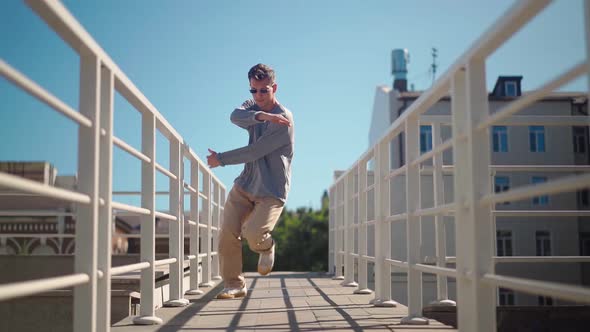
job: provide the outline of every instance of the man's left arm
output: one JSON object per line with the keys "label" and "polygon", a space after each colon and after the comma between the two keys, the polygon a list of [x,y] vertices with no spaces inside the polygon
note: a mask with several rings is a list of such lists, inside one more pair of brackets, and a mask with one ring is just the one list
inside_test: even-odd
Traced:
{"label": "man's left arm", "polygon": [[217,153],[216,156],[219,161],[221,166],[235,164],[247,163],[261,158],[279,148],[292,143],[292,132],[293,128],[289,126],[271,123],[266,133],[265,133],[254,143],[247,146],[221,153]]}

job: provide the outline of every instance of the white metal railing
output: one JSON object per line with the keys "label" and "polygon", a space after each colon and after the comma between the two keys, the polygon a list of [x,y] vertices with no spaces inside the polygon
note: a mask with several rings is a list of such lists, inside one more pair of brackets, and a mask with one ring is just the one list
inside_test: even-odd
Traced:
{"label": "white metal railing", "polygon": [[[157,324],[163,321],[155,315],[155,268],[160,265],[167,265],[169,272],[169,300],[165,305],[177,306],[189,304],[183,294],[199,292],[199,286],[210,286],[219,273],[219,262],[217,254],[211,247],[217,245],[216,234],[220,228],[226,188],[141,92],[136,87],[60,2],[55,0],[26,0],[27,4],[80,56],[80,99],[79,110],[75,110],[4,61],[0,59],[0,75],[75,123],[79,125],[78,146],[78,191],[57,188],[0,172],[0,185],[20,191],[76,203],[76,242],[74,274],[60,277],[0,285],[0,301],[39,293],[45,291],[74,286],[74,308],[73,325],[75,331],[110,331],[110,284],[113,275],[140,270],[141,313],[133,322],[137,324]],[[111,268],[112,214],[122,212],[141,215],[140,263]],[[141,161],[141,206],[134,206],[113,201],[112,176],[112,152],[115,145]],[[119,93],[142,115],[141,152],[113,135],[113,100],[115,92]],[[169,222],[169,259],[155,261],[155,217]],[[156,191],[155,180],[156,170],[169,177],[169,211],[156,211],[155,201]],[[155,139],[158,130],[170,143],[169,170],[156,162]],[[183,266],[185,259],[190,261],[190,290],[183,289],[184,270]],[[184,251],[184,223],[190,224],[190,249],[187,256]],[[188,216],[184,213],[185,188],[189,188],[190,206]],[[190,166],[190,183],[184,182],[185,158]],[[203,260],[202,280],[198,280],[198,263]],[[200,174],[203,176],[202,191],[198,191]],[[203,253],[198,250],[199,240],[204,246]],[[202,198],[202,206],[197,202]]]}
{"label": "white metal railing", "polygon": [[[589,166],[563,165],[491,165],[489,128],[494,125],[526,125],[589,126],[588,117],[558,116],[520,116],[514,114],[579,76],[589,73],[588,62],[578,64],[533,92],[517,98],[493,114],[489,113],[485,64],[488,57],[546,7],[550,0],[526,0],[517,2],[472,45],[430,89],[426,91],[395,120],[384,135],[347,170],[338,175],[330,189],[330,265],[336,279],[343,279],[344,286],[357,286],[354,277],[355,260],[358,264],[358,293],[368,293],[367,263],[374,263],[375,274],[374,305],[395,305],[391,295],[391,272],[393,268],[407,272],[408,315],[401,323],[414,324],[429,323],[422,317],[422,272],[437,275],[437,296],[439,300],[448,299],[447,278],[456,278],[458,309],[458,326],[461,331],[496,331],[496,292],[499,287],[571,301],[590,303],[590,289],[585,287],[496,275],[495,262],[589,262],[588,257],[579,256],[553,257],[495,257],[495,217],[514,216],[589,216],[588,211],[569,210],[549,211],[511,210],[494,210],[495,203],[531,198],[536,196],[567,192],[590,187]],[[539,185],[525,186],[495,194],[490,181],[495,172],[515,172],[541,172],[572,173],[568,176]],[[421,256],[421,221],[423,216],[434,216],[435,227],[436,262],[426,262]],[[406,221],[406,261],[391,259],[391,225],[392,221]],[[446,257],[443,216],[455,217],[456,257]],[[405,165],[395,169],[390,164],[390,143],[404,133]],[[434,205],[428,208],[421,207],[421,177],[426,174],[432,174]],[[419,144],[419,125],[432,125],[433,146],[431,151],[420,155]],[[447,94],[451,100],[451,115],[422,115]],[[454,199],[451,203],[443,202],[444,174],[453,174]],[[585,41],[590,55],[590,1],[585,1]],[[369,256],[367,239],[369,226],[374,228],[374,256]],[[452,126],[452,138],[444,143],[440,132],[443,124]],[[391,204],[405,198],[405,212],[392,214]],[[443,165],[442,153],[452,148],[454,165]],[[405,180],[405,190],[390,191],[393,179]],[[354,251],[355,231],[358,235],[358,249]],[[447,263],[456,263],[456,267],[447,267]],[[374,211],[374,217],[369,216],[369,210]],[[430,165],[422,165],[426,161],[432,161]],[[368,171],[368,164],[375,168]]]}

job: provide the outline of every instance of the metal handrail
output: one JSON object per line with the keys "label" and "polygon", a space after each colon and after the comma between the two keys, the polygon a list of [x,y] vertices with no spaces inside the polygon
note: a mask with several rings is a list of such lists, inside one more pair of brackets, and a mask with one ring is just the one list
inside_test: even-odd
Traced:
{"label": "metal handrail", "polygon": [[[216,233],[220,230],[226,188],[177,132],[80,24],[58,0],[25,0],[32,10],[80,56],[80,110],[76,110],[0,59],[0,75],[81,127],[77,141],[80,148],[77,191],[58,188],[0,172],[0,185],[32,194],[68,201],[76,204],[77,231],[74,240],[85,245],[76,246],[75,275],[0,285],[0,300],[25,296],[58,288],[74,286],[74,304],[76,308],[73,325],[75,331],[110,331],[110,278],[115,275],[143,269],[140,280],[141,296],[140,316],[133,321],[138,324],[162,322],[155,314],[155,266],[169,265],[170,277],[169,298],[175,305],[188,303],[184,297],[184,258],[190,258],[190,290],[196,290],[202,284],[210,284],[213,277],[219,275],[219,257],[212,247],[217,245]],[[141,215],[141,263],[117,267],[111,267],[111,246],[112,226],[113,209]],[[142,200],[141,207],[112,201],[112,149],[118,147],[141,161],[142,183],[140,193]],[[142,138],[142,151],[138,150],[113,134],[113,97],[116,91],[121,95],[141,114]],[[169,237],[172,258],[155,261],[155,217],[178,222],[171,224]],[[163,173],[170,179],[170,190],[167,194],[174,209],[165,213],[155,210],[155,171]],[[166,168],[155,162],[155,139],[158,130],[170,143],[170,167]],[[189,228],[190,254],[186,255],[180,241],[184,241],[185,212],[183,207],[185,193],[190,195]],[[191,176],[186,192],[181,166],[186,158],[190,164]],[[197,244],[201,222],[206,223],[204,252],[200,253]],[[196,257],[202,258],[203,276],[197,274],[199,261]],[[203,177],[202,192],[197,191],[200,173]],[[204,203],[200,207],[197,201],[202,198]],[[49,236],[70,237],[65,235],[53,234]]]}
{"label": "metal handrail", "polygon": [[[422,294],[421,273],[431,273],[437,275],[437,295],[439,299],[448,298],[446,277],[456,278],[458,298],[458,326],[461,331],[496,331],[496,288],[500,287],[567,300],[590,303],[590,290],[585,287],[494,275],[494,264],[523,262],[538,263],[575,263],[588,262],[589,258],[580,256],[522,257],[495,257],[493,251],[495,218],[510,216],[588,216],[590,212],[581,210],[494,210],[495,203],[524,199],[542,195],[562,193],[590,187],[590,165],[491,165],[488,128],[497,124],[518,126],[543,124],[565,126],[588,125],[588,118],[579,116],[565,117],[516,116],[517,112],[541,99],[549,93],[583,74],[589,75],[589,60],[578,63],[537,90],[519,97],[491,115],[476,110],[488,110],[488,96],[485,87],[485,60],[498,48],[536,16],[549,4],[549,0],[527,0],[517,2],[499,19],[426,91],[419,96],[389,127],[376,142],[344,171],[339,173],[329,189],[330,245],[329,249],[332,272],[347,286],[355,286],[355,259],[358,264],[358,293],[367,294],[367,262],[373,262],[375,270],[375,305],[391,305],[391,267],[400,268],[408,273],[408,315],[401,323],[424,323],[416,318],[422,315]],[[551,180],[541,184],[524,186],[494,194],[490,184],[491,174],[511,172],[550,172],[571,173],[575,175]],[[435,218],[436,265],[424,264],[420,255],[420,221],[425,215]],[[406,220],[407,260],[403,261],[391,259],[390,222]],[[457,267],[447,267],[450,258],[446,255],[443,216],[451,216],[461,223],[456,227]],[[427,208],[420,208],[420,176],[433,174],[434,206]],[[390,197],[400,197],[399,191],[390,192],[390,181],[395,178],[405,179],[405,211],[392,214]],[[404,133],[405,165],[391,170],[390,142]],[[432,151],[419,154],[419,125],[430,124],[434,130]],[[450,96],[452,116],[424,114],[442,98]],[[447,174],[454,174],[454,202],[443,201],[443,176]],[[375,231],[375,255],[367,254],[369,226]],[[452,138],[443,143],[440,131],[442,124],[452,126]],[[454,165],[442,165],[442,152],[452,148]],[[586,40],[590,35],[590,8],[585,8]],[[374,219],[369,221],[368,205],[373,205]],[[427,160],[432,160],[433,166],[422,166]],[[367,171],[369,161],[374,168]],[[369,176],[375,183],[367,183]]]}

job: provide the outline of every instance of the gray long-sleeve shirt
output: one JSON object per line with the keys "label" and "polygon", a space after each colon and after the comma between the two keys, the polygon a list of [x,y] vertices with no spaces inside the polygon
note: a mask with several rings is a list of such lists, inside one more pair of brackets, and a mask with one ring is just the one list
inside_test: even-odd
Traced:
{"label": "gray long-sleeve shirt", "polygon": [[234,182],[247,192],[255,196],[269,196],[276,197],[285,203],[290,188],[291,166],[294,149],[294,125],[292,113],[282,105],[278,104],[269,112],[282,115],[290,121],[291,127],[269,122],[259,121],[255,119],[256,114],[262,113],[252,99],[240,107],[234,110],[231,115],[231,121],[238,126],[247,130],[249,134],[249,144],[244,147],[216,154],[222,166],[245,163],[244,169]]}

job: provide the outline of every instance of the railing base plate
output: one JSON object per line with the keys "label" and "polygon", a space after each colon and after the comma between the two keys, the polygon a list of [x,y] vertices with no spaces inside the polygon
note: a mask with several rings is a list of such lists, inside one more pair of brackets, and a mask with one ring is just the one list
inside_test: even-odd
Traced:
{"label": "railing base plate", "polygon": [[372,294],[373,292],[372,290],[367,288],[362,288],[364,289],[358,289],[353,292],[354,294],[358,294],[365,295]]}
{"label": "railing base plate", "polygon": [[384,300],[378,299],[374,299],[370,301],[370,304],[372,304],[376,307],[397,307],[398,302],[391,300]]}
{"label": "railing base plate", "polygon": [[187,306],[190,302],[186,299],[174,299],[176,300],[171,300],[164,303],[163,306],[166,307],[180,307]]}
{"label": "railing base plate", "polygon": [[357,283],[354,281],[346,282],[346,281],[340,284],[345,287],[358,287],[358,283]]}
{"label": "railing base plate", "polygon": [[421,316],[415,315],[411,315],[406,317],[405,317],[401,320],[401,324],[404,325],[429,325],[429,319]]}
{"label": "railing base plate", "polygon": [[214,283],[212,282],[204,282],[200,284],[199,283],[199,287],[213,287],[214,285]]}
{"label": "railing base plate", "polygon": [[331,279],[334,280],[344,280],[344,276],[335,276]]}
{"label": "railing base plate", "polygon": [[185,294],[190,295],[200,295],[204,294],[204,291],[203,291],[199,289],[190,289],[192,290],[187,290],[185,293]]}
{"label": "railing base plate", "polygon": [[456,306],[456,302],[452,300],[448,299],[442,299],[444,300],[439,300],[433,301],[428,304],[431,306]]}
{"label": "railing base plate", "polygon": [[133,319],[133,323],[136,325],[159,325],[163,324],[163,320],[161,318],[154,316],[138,316]]}
{"label": "railing base plate", "polygon": [[213,276],[212,279],[215,280],[222,280],[222,277],[218,275],[219,276]]}

